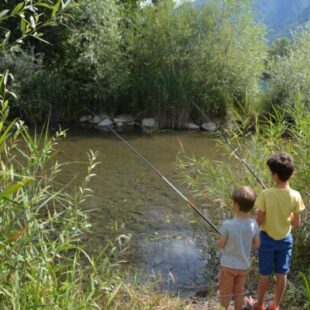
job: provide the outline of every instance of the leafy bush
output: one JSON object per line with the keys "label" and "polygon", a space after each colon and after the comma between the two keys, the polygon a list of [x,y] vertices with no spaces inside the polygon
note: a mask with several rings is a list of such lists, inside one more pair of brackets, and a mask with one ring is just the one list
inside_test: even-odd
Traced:
{"label": "leafy bush", "polygon": [[70,23],[71,33],[69,37],[64,43],[64,54],[57,65],[66,73],[66,78],[78,88],[82,94],[82,98],[76,98],[80,101],[80,105],[87,106],[92,109],[102,109],[108,112],[115,111],[116,107],[112,106],[118,102],[119,97],[127,89],[129,72],[128,67],[128,61],[125,49],[125,40],[121,31],[122,14],[122,6],[113,0],[102,1],[98,0],[86,1],[82,0],[73,12],[74,18]]}
{"label": "leafy bush", "polygon": [[[63,17],[63,21],[69,26],[48,32],[47,37],[51,44],[49,49],[31,41],[31,46],[36,48],[32,56],[42,55],[39,59],[28,63],[31,69],[40,62],[40,69],[34,72],[30,70],[26,80],[21,80],[20,85],[23,92],[23,103],[21,107],[27,118],[40,120],[51,107],[52,114],[61,119],[75,118],[86,109],[114,114],[124,112],[157,117],[161,126],[180,127],[190,118],[199,119],[198,114],[192,111],[191,100],[200,103],[211,116],[225,116],[227,107],[236,103],[243,106],[256,101],[258,83],[263,71],[266,47],[263,38],[264,32],[262,28],[254,23],[249,3],[239,0],[229,1],[211,1],[202,7],[196,7],[189,3],[185,3],[176,7],[172,0],[162,1],[141,7],[113,0],[103,1],[96,0],[86,1],[82,0],[69,10],[72,18]],[[15,71],[21,73],[27,60],[24,53],[14,57],[23,56],[24,64],[20,61],[15,64]]]}
{"label": "leafy bush", "polygon": [[290,46],[286,55],[277,58],[273,65],[271,70],[270,91],[267,96],[267,102],[269,105],[279,106],[292,105],[296,97],[299,93],[303,94],[303,99],[309,109],[310,104],[309,97],[310,99],[310,63],[308,53],[310,46],[310,23],[307,26],[294,33],[293,41]]}
{"label": "leafy bush", "polygon": [[243,106],[247,99],[254,101],[257,93],[257,84],[262,74],[265,55],[265,45],[263,41],[263,29],[254,23],[249,4],[243,1],[211,1],[202,7],[195,7],[189,2],[175,8],[175,2],[171,1],[160,1],[155,5],[149,5],[143,8],[137,18],[133,36],[131,49],[133,56],[132,83],[131,87],[134,101],[139,109],[148,114],[158,115],[163,124],[172,127],[179,127],[187,120],[191,110],[191,99],[203,106],[210,115],[224,116],[226,112],[227,106],[237,103]]}

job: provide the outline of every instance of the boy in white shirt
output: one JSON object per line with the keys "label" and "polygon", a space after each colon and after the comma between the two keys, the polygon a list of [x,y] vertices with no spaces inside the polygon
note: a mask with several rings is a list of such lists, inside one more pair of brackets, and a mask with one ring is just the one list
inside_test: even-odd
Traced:
{"label": "boy in white shirt", "polygon": [[228,309],[229,304],[232,297],[234,298],[235,310],[242,310],[244,289],[246,279],[250,266],[250,257],[252,248],[258,248],[260,243],[259,234],[259,228],[255,220],[251,218],[249,213],[254,205],[256,197],[255,192],[248,186],[241,186],[234,191],[232,196],[233,200],[233,204],[234,218],[229,220],[224,221],[221,230],[221,236],[218,242],[218,246],[223,249],[221,260],[221,264],[219,278],[219,285],[221,305],[223,309]]}

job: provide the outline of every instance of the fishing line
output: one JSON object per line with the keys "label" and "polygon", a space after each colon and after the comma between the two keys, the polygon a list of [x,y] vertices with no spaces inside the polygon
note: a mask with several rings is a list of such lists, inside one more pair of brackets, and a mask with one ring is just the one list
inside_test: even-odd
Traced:
{"label": "fishing line", "polygon": [[[233,146],[230,142],[228,137],[219,130],[217,130],[217,132],[222,140],[226,143],[237,157],[241,162],[249,171],[255,178],[261,186],[262,186],[264,190],[266,187],[265,185],[253,170],[249,164],[246,161],[238,152]],[[193,101],[192,102],[192,103],[201,114],[208,122],[210,120],[197,104]]]}
{"label": "fishing line", "polygon": [[178,194],[187,204],[189,206],[199,215],[203,218],[203,220],[209,224],[213,229],[213,230],[219,234],[221,234],[218,228],[200,211],[185,195],[168,180],[156,167],[152,164],[140,153],[128,142],[112,128],[108,126],[107,128],[126,145],[130,149],[156,173],[160,178]]}

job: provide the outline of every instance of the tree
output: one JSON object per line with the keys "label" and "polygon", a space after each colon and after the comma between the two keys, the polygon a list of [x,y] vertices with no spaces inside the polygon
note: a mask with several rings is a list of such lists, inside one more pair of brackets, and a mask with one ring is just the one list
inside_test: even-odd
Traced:
{"label": "tree", "polygon": [[249,2],[240,0],[228,1],[209,1],[202,7],[195,7],[189,2],[176,7],[174,1],[160,1],[155,5],[144,6],[136,20],[136,26],[133,36],[131,49],[133,56],[132,80],[131,89],[132,99],[140,111],[158,116],[163,126],[180,127],[188,118],[191,113],[191,99],[203,106],[211,116],[224,116],[229,105],[239,104],[244,106],[248,100],[253,101],[257,95],[258,83],[264,68],[266,46],[264,40],[264,31],[262,27],[254,23],[253,16]]}
{"label": "tree", "polygon": [[270,91],[269,93],[270,97],[270,102],[269,104],[277,106],[289,105],[293,105],[295,100],[301,94],[306,105],[310,108],[310,61],[309,57],[310,41],[310,23],[307,26],[294,33],[293,40],[287,53],[278,58],[271,70]]}
{"label": "tree", "polygon": [[[106,112],[113,112],[118,101],[127,86],[129,73],[124,34],[122,27],[124,28],[123,11],[123,3],[118,3],[114,0],[81,0],[73,12],[74,18],[70,24],[71,32],[69,36],[63,43],[62,53],[59,57],[59,61],[57,65],[60,75],[66,75],[67,90],[73,90],[69,96],[76,98],[67,98],[75,111],[77,106],[82,110],[86,107],[92,110],[103,110]],[[72,102],[73,99],[80,102]],[[78,86],[78,92],[75,90]],[[134,5],[135,1],[130,4]]]}
{"label": "tree", "polygon": [[[6,66],[11,62],[12,66],[16,66],[16,56],[23,56],[18,58],[24,66],[26,63],[26,68],[35,68],[36,65],[34,60],[21,51],[24,43],[28,40],[38,40],[47,43],[43,38],[43,34],[46,29],[51,26],[55,26],[58,20],[70,3],[71,0],[64,1],[58,0],[50,0],[43,2],[39,0],[30,0],[18,1],[14,0],[12,1],[6,1],[0,4],[0,63],[3,70],[10,69]],[[6,101],[5,95],[10,75],[6,73],[1,75],[2,80],[3,94],[1,98],[2,106]],[[35,71],[31,69],[32,70],[24,70],[22,73],[23,79],[27,81],[32,78],[31,74]],[[9,108],[5,105],[5,111]],[[22,67],[18,69],[26,69]]]}
{"label": "tree", "polygon": [[11,1],[6,1],[0,4],[0,23],[1,27],[0,34],[0,51],[4,51],[6,49],[15,48],[17,44],[22,44],[26,39],[30,37],[42,40],[42,30],[48,26],[56,25],[57,16],[67,7],[71,0],[64,1],[58,0],[49,0],[45,2],[38,0],[26,0],[22,1],[16,0]]}

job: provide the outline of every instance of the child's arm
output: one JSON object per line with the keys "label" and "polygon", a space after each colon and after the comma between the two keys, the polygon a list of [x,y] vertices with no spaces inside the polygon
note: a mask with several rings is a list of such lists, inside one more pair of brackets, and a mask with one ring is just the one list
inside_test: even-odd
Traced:
{"label": "child's arm", "polygon": [[256,221],[259,226],[263,224],[265,220],[265,212],[260,211],[262,210],[257,209],[256,212]]}
{"label": "child's arm", "polygon": [[290,220],[291,220],[291,224],[293,228],[298,228],[300,226],[301,222],[301,218],[299,213],[292,213]]}
{"label": "child's arm", "polygon": [[254,249],[258,249],[260,246],[260,238],[258,233],[254,238],[253,240],[252,247]]}
{"label": "child's arm", "polygon": [[218,247],[222,249],[225,247],[226,242],[227,238],[226,237],[222,235],[219,239],[217,243]]}
{"label": "child's arm", "polygon": [[302,212],[305,208],[304,202],[303,201],[299,193],[299,196],[297,200],[297,202],[292,214],[291,213],[290,220],[291,226],[294,228],[298,228],[301,224],[301,217],[300,212]]}

